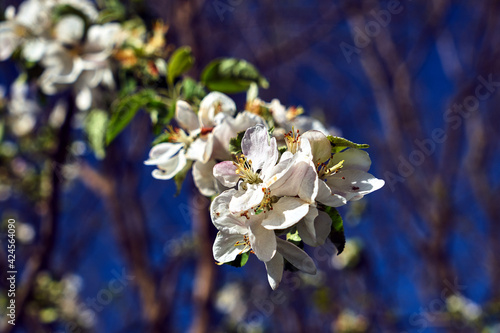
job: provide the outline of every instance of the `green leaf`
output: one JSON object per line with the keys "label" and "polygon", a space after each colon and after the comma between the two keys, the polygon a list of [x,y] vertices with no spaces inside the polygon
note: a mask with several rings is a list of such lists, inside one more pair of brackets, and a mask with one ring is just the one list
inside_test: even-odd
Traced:
{"label": "green leaf", "polygon": [[170,137],[170,133],[165,131],[166,132],[164,132],[155,138],[153,142],[152,141],[152,146],[154,146],[160,143],[168,142]]}
{"label": "green leaf", "polygon": [[288,151],[287,150],[287,146],[281,146],[283,147],[279,147],[278,150],[281,156],[284,152]]}
{"label": "green leaf", "polygon": [[336,153],[341,151],[347,148],[351,148],[364,149],[369,148],[369,144],[357,144],[346,139],[345,138],[333,136],[330,135],[326,138],[328,138],[331,144],[332,148],[332,153]]}
{"label": "green leaf", "polygon": [[251,86],[253,82],[266,89],[269,85],[268,81],[263,77],[253,65],[244,60],[232,58],[223,58],[221,59],[216,59],[206,66],[201,75],[201,81],[209,90],[218,91],[229,94],[247,91]]}
{"label": "green leaf", "polygon": [[194,59],[191,48],[187,46],[185,46],[177,49],[172,55],[168,63],[167,74],[167,79],[169,84],[173,85],[174,80],[181,75],[186,72],[192,67],[194,63]]}
{"label": "green leaf", "polygon": [[203,85],[190,78],[185,78],[182,82],[181,90],[181,94],[184,100],[191,101],[195,99],[197,99],[201,100],[206,94]]}
{"label": "green leaf", "polygon": [[246,253],[239,254],[234,261],[226,263],[225,264],[235,267],[243,267],[247,262],[249,258],[249,252],[244,252]]}
{"label": "green leaf", "polygon": [[236,137],[230,139],[229,148],[230,153],[234,155],[238,155],[242,153],[241,144],[245,131],[242,131],[238,133]]}
{"label": "green leaf", "polygon": [[192,161],[188,161],[182,170],[179,172],[174,176],[174,180],[176,185],[176,192],[175,196],[177,196],[179,195],[182,188],[182,185],[186,177],[188,172],[191,168],[193,162]]}
{"label": "green leaf", "polygon": [[289,232],[288,232],[286,236],[286,240],[294,244],[295,245],[300,247],[303,248],[303,245],[302,240],[296,228],[292,228],[294,229]]}
{"label": "green leaf", "polygon": [[98,23],[102,24],[113,21],[123,21],[126,17],[127,12],[124,4],[119,1],[115,0],[104,0],[104,5],[99,14]]}
{"label": "green leaf", "polygon": [[172,113],[168,108],[166,104],[162,101],[160,96],[152,89],[145,89],[133,94],[122,98],[117,101],[116,105],[113,106],[111,118],[108,124],[106,135],[106,144],[109,145],[116,137],[130,122],[134,117],[138,111],[142,108],[149,112],[152,110],[164,110],[166,114],[164,119],[162,121],[170,120]]}
{"label": "green leaf", "polygon": [[332,207],[326,207],[324,211],[329,215],[332,221],[332,226],[331,231],[329,237],[330,239],[337,249],[338,253],[336,254],[339,255],[343,252],[345,245],[346,241],[343,224],[343,220],[336,208]]}
{"label": "green leaf", "polygon": [[95,109],[91,110],[85,120],[85,126],[84,128],[88,138],[89,143],[95,154],[96,158],[100,159],[104,158],[105,154],[105,140],[107,124],[109,119],[108,113],[103,110]]}

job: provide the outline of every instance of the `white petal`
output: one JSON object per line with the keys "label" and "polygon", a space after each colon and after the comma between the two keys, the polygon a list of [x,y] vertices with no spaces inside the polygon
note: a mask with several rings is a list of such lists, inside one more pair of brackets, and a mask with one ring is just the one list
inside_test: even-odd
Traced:
{"label": "white petal", "polygon": [[248,228],[246,225],[246,217],[238,217],[231,214],[229,210],[229,203],[234,195],[238,192],[233,189],[225,191],[224,192],[216,197],[213,201],[210,207],[211,218],[212,222],[218,230],[231,234],[238,234],[242,235],[248,233]]}
{"label": "white petal", "polygon": [[230,202],[229,207],[230,211],[234,213],[244,212],[249,210],[259,205],[264,197],[264,192],[259,184],[252,184],[248,186],[248,190],[243,192],[241,191],[237,192]]}
{"label": "white petal", "polygon": [[213,255],[215,260],[222,263],[226,263],[234,261],[239,254],[243,252],[244,246],[235,246],[236,242],[240,241],[241,243],[243,240],[243,235],[235,235],[219,232],[217,235],[213,245]]}
{"label": "white petal", "polygon": [[285,229],[295,224],[301,220],[309,211],[309,204],[298,198],[292,197],[281,197],[279,201],[273,204],[273,209],[268,212],[267,213],[262,223],[262,226],[270,230],[281,229]]}
{"label": "white petal", "polygon": [[236,106],[234,102],[231,98],[224,94],[219,92],[212,92],[203,98],[200,104],[198,115],[199,119],[199,123],[204,127],[214,127],[214,119],[217,114],[221,112],[225,113],[231,117],[236,111]]}
{"label": "white petal", "polygon": [[332,223],[330,216],[326,213],[322,211],[319,211],[318,217],[315,219],[314,223],[316,234],[316,240],[318,245],[323,245],[325,242],[331,231]]}
{"label": "white petal", "polygon": [[301,144],[303,139],[309,141],[310,146],[313,157],[313,162],[316,166],[317,163],[323,163],[330,159],[331,155],[331,146],[330,142],[326,136],[320,131],[311,130],[304,133],[300,136]]}
{"label": "white petal", "polygon": [[[312,221],[305,218],[303,221],[298,224],[297,229],[302,240],[307,244],[311,246],[318,246],[323,245],[331,230],[332,221],[328,214],[322,211],[319,211],[317,216]],[[311,233],[311,226],[313,231]]]}
{"label": "white petal", "polygon": [[16,10],[14,6],[10,5],[6,8],[4,15],[6,20],[9,21],[13,20],[15,17]]}
{"label": "white petal", "polygon": [[339,194],[345,197],[348,201],[355,197],[358,199],[365,195],[381,188],[385,183],[383,180],[379,179],[368,173],[360,170],[342,170],[335,174],[327,177],[327,184],[333,192]]}
{"label": "white petal", "polygon": [[337,194],[332,194],[332,192],[330,188],[324,181],[320,180],[318,182],[319,187],[318,188],[318,194],[316,198],[317,201],[325,205],[332,207],[339,207],[346,204],[347,203],[346,198],[343,197]]}
{"label": "white petal", "polygon": [[341,161],[344,160],[342,169],[346,170],[349,169],[353,169],[365,171],[368,171],[371,165],[371,160],[368,153],[363,150],[352,148],[350,148],[342,152],[334,154],[329,164],[331,166],[335,165]]}
{"label": "white petal", "polygon": [[14,32],[9,22],[0,22],[0,61],[8,59],[16,49],[19,45],[21,40]]}
{"label": "white petal", "polygon": [[149,154],[149,159],[144,162],[145,165],[155,165],[165,163],[169,161],[172,157],[179,153],[179,152],[185,145],[181,143],[172,143],[168,142],[166,143],[161,143],[154,146],[151,150]]}
{"label": "white petal", "polygon": [[172,178],[178,173],[185,167],[187,163],[184,152],[180,150],[180,153],[170,159],[166,163],[162,163],[157,165],[158,169],[157,169],[152,172],[152,176],[157,179],[167,180]]}
{"label": "white petal", "polygon": [[316,274],[317,270],[313,260],[309,256],[307,253],[291,243],[283,240],[279,238],[276,238],[278,252],[283,255],[284,258],[297,268],[302,271],[309,274]]}
{"label": "white petal", "polygon": [[314,226],[314,221],[318,215],[318,209],[314,207],[311,207],[308,213],[297,225],[297,230],[299,233],[299,235],[304,242],[305,243],[311,246],[316,246],[316,232]]}
{"label": "white petal", "polygon": [[61,18],[55,27],[54,34],[55,32],[55,38],[60,42],[64,44],[75,44],[79,42],[82,38],[84,33],[85,24],[82,18],[78,16],[74,15],[66,15]]}
{"label": "white petal", "polygon": [[202,195],[207,196],[211,196],[216,195],[218,191],[216,179],[213,175],[213,169],[215,165],[215,161],[211,161],[204,163],[196,161],[193,166],[192,173],[194,182],[196,186]]}
{"label": "white petal", "polygon": [[234,118],[230,116],[220,117],[215,118],[216,125],[213,130],[214,140],[215,138],[213,157],[222,160],[227,160],[230,158],[229,149],[229,143],[231,138],[236,137],[238,133],[242,132],[255,125],[260,124],[264,125],[264,121],[261,117],[246,111],[240,113]]}
{"label": "white petal", "polygon": [[214,166],[213,170],[213,174],[218,181],[224,186],[228,187],[232,187],[236,186],[240,176],[236,172],[236,167],[232,161],[225,161],[219,163]]}
{"label": "white petal", "polygon": [[252,249],[255,253],[259,260],[266,262],[272,259],[276,252],[276,238],[274,231],[265,229],[259,223],[255,223],[250,226],[251,233],[249,233],[249,239]]}
{"label": "white petal", "polygon": [[47,46],[46,42],[42,39],[40,38],[36,38],[38,39],[31,39],[25,42],[22,52],[24,58],[28,61],[33,62],[37,62],[42,59],[43,56],[46,50]]}
{"label": "white petal", "polygon": [[91,107],[92,103],[92,93],[90,88],[86,86],[82,86],[80,90],[78,92],[76,98],[76,106],[77,106],[79,110],[87,110]]}
{"label": "white petal", "polygon": [[283,125],[288,122],[287,118],[287,114],[285,106],[282,105],[278,99],[273,99],[269,105],[270,111],[272,114],[273,118],[278,125]]}
{"label": "white petal", "polygon": [[25,1],[20,4],[18,9],[18,13],[15,19],[18,23],[28,28],[36,35],[44,33],[50,23],[49,8],[43,1]]}
{"label": "white petal", "polygon": [[188,159],[196,160],[205,163],[210,159],[212,154],[213,148],[213,135],[210,133],[204,137],[200,137],[195,140],[190,144],[186,154]]}
{"label": "white petal", "polygon": [[268,278],[268,280],[270,285],[273,290],[277,288],[279,285],[282,279],[284,266],[284,260],[282,255],[278,253],[276,253],[274,257],[269,261],[264,263],[266,267]]}
{"label": "white petal", "polygon": [[190,105],[186,101],[179,100],[176,104],[176,113],[175,117],[180,126],[190,132],[200,127],[197,116]]}
{"label": "white petal", "polygon": [[103,68],[101,72],[102,72],[102,77],[101,81],[102,85],[107,87],[112,90],[114,90],[116,86],[115,81],[113,75],[113,73],[110,68]]}
{"label": "white petal", "polygon": [[117,45],[123,42],[123,37],[126,36],[122,33],[122,29],[119,23],[108,23],[101,25],[93,25],[88,29],[87,34],[87,39],[85,47],[88,52],[104,51],[105,53],[110,52],[111,49]]}
{"label": "white petal", "polygon": [[266,185],[270,188],[273,195],[280,196],[297,196],[306,201],[312,203],[316,198],[318,191],[318,178],[316,168],[308,158],[307,156],[303,155],[300,152],[295,154],[293,159],[291,160],[288,168],[270,180],[275,182],[273,183],[267,182]]}
{"label": "white petal", "polygon": [[277,149],[276,139],[272,138],[270,141],[268,132],[265,126],[261,125],[257,125],[247,129],[242,140],[241,146],[243,154],[252,162],[252,167],[254,171],[262,170],[264,172],[275,165],[279,157],[279,153]]}

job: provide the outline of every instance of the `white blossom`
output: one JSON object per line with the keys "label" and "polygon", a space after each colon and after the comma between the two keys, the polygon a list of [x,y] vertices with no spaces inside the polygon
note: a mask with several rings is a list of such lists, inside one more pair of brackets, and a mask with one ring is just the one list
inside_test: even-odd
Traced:
{"label": "white blossom", "polygon": [[[352,148],[331,155],[330,150],[330,143],[327,137],[322,133],[318,131],[308,131],[302,135],[300,139],[296,140],[300,146],[304,141],[308,141],[311,148],[311,152],[313,156],[313,161],[317,166],[318,177],[320,178],[318,195],[316,200],[328,206],[337,207],[349,201],[361,199],[363,196],[381,188],[385,183],[384,181],[375,177],[367,172],[371,164],[371,160],[367,152],[360,149]],[[291,145],[294,140],[290,139]]]}
{"label": "white blossom", "polygon": [[212,172],[216,159],[230,159],[229,146],[229,140],[240,132],[256,124],[263,123],[262,119],[248,112],[243,112],[233,117],[236,108],[234,102],[228,97],[220,93],[210,93],[201,101],[200,110],[197,115],[186,101],[178,101],[176,105],[176,113],[175,118],[180,128],[170,130],[170,142],[162,143],[152,148],[150,155],[150,159],[144,163],[150,165],[157,165],[158,169],[153,171],[153,177],[160,179],[171,179],[185,167],[189,161],[194,161],[192,173],[195,184],[202,194],[206,196],[211,196],[217,194],[219,186]]}

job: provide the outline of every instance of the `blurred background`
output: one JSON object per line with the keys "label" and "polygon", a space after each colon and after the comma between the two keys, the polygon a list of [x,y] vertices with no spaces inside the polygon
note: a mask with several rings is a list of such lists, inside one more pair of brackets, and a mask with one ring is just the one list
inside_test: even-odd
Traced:
{"label": "blurred background", "polygon": [[[209,201],[196,192],[190,173],[178,197],[174,182],[152,179],[151,168],[143,165],[153,141],[149,116],[142,111],[109,148],[105,160],[96,160],[77,129],[71,132],[71,158],[61,161],[26,153],[15,139],[1,142],[1,150],[16,156],[0,171],[14,181],[0,186],[2,294],[0,313],[5,313],[7,218],[15,218],[17,225],[17,326],[2,329],[18,332],[458,332],[500,332],[500,230],[499,141],[500,115],[497,109],[500,99],[500,3],[496,1],[439,0],[427,1],[288,1],[198,0],[170,1],[131,1],[148,25],[160,18],[168,25],[167,42],[176,46],[190,45],[197,61],[188,75],[197,78],[202,68],[216,57],[240,57],[255,65],[271,84],[259,94],[265,102],[277,97],[285,105],[298,105],[354,142],[371,144],[372,173],[387,182],[381,190],[339,209],[344,219],[347,242],[344,253],[337,257],[332,245],[308,249],[320,269],[316,276],[286,271],[281,287],[273,292],[268,285],[264,265],[253,257],[244,268],[214,265],[211,249],[216,232],[208,215]],[[58,164],[61,176],[49,200],[40,200],[36,189],[21,181],[31,174],[25,161],[35,159]],[[0,85],[8,87],[17,76],[13,61],[0,62]],[[244,107],[245,93],[232,96],[240,109]],[[18,2],[2,1],[1,11]]]}

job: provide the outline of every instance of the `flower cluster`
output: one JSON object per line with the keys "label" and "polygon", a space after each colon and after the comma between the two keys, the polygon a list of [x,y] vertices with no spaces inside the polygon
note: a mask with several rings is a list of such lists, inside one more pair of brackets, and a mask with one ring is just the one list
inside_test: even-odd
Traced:
{"label": "flower cluster", "polygon": [[[193,162],[193,177],[196,185],[202,194],[213,197],[210,211],[212,222],[219,231],[213,247],[214,258],[218,263],[244,264],[250,252],[264,262],[267,269],[269,283],[273,289],[279,285],[286,262],[307,273],[316,274],[315,262],[298,244],[304,243],[310,246],[319,246],[325,243],[332,230],[332,208],[344,205],[382,187],[385,182],[368,173],[371,163],[369,156],[363,149],[367,145],[358,145],[344,139],[328,135],[328,131],[318,122],[311,118],[292,113],[295,108],[285,109],[276,99],[268,105],[256,98],[247,103],[247,110],[235,115],[236,109],[235,103],[226,95],[213,91],[201,101],[197,115],[190,104],[183,101],[177,101],[175,118],[180,128],[169,130],[169,141],[154,146],[146,163],[158,167],[153,173],[154,178],[169,179],[174,177]],[[278,127],[270,129],[270,123]],[[289,126],[293,129],[284,133]]]}
{"label": "flower cluster", "polygon": [[247,111],[242,112],[235,116],[236,108],[234,101],[222,93],[211,92],[200,103],[198,114],[195,113],[191,105],[184,101],[178,101],[176,105],[175,119],[179,127],[175,128],[170,126],[168,132],[168,142],[164,142],[154,146],[150,152],[150,157],[144,164],[155,165],[159,168],[152,172],[152,176],[158,179],[170,179],[189,168],[192,163],[192,170],[194,182],[201,193],[206,196],[212,196],[218,193],[218,185],[212,171],[216,160],[226,160],[231,158],[229,147],[230,139],[251,126],[264,123],[261,118]]}
{"label": "flower cluster", "polygon": [[160,23],[156,24],[150,40],[146,39],[143,25],[115,22],[108,22],[92,1],[86,0],[29,0],[21,3],[17,11],[12,5],[5,10],[6,21],[0,23],[0,61],[6,60],[14,56],[25,63],[25,67],[41,66],[42,72],[36,82],[44,94],[52,95],[70,88],[75,96],[76,107],[81,110],[99,107],[106,109],[104,101],[106,95],[103,91],[113,94],[116,89],[114,74],[116,67],[129,68],[138,64],[137,49],[144,59],[151,55],[159,55],[165,44],[163,36],[166,30]]}

